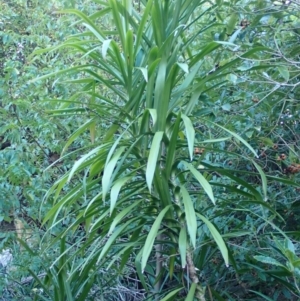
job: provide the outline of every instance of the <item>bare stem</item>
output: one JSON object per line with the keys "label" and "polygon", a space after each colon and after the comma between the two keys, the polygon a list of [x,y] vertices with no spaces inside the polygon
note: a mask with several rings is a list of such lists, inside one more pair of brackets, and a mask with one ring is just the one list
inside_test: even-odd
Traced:
{"label": "bare stem", "polygon": [[205,290],[201,285],[199,282],[199,278],[198,278],[196,270],[192,257],[192,252],[191,250],[187,250],[187,256],[186,254],[187,263],[187,267],[189,276],[193,284],[194,282],[197,286],[195,296],[196,300],[201,301],[205,301]]}
{"label": "bare stem", "polygon": [[[161,245],[160,243],[155,246],[156,254],[156,272],[155,276],[156,278],[156,282],[154,288],[156,296],[157,296],[156,299],[157,301],[159,297],[158,297],[160,289],[161,289],[161,278],[159,279],[157,278],[161,276],[160,275],[162,268],[162,260],[161,256],[162,252],[162,243]],[[162,238],[160,233],[157,237],[158,240],[161,240]]]}

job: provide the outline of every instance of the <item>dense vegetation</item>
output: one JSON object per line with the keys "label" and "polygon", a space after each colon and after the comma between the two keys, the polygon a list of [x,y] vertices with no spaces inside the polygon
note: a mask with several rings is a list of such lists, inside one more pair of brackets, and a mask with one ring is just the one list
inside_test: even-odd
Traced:
{"label": "dense vegetation", "polygon": [[218,1],[180,0],[107,0],[50,0],[8,0],[1,2],[0,25],[0,248],[0,295],[3,300],[234,300],[300,300],[300,294],[300,143],[300,38],[299,1],[238,0]]}

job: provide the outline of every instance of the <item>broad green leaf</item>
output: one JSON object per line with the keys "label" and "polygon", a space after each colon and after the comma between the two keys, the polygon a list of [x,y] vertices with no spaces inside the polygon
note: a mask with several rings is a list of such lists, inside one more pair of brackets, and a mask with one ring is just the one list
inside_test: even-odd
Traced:
{"label": "broad green leaf", "polygon": [[188,163],[184,161],[181,162],[191,171],[191,172],[198,181],[214,205],[215,203],[214,195],[213,193],[211,185],[209,183],[199,171],[190,163]]}
{"label": "broad green leaf", "polygon": [[274,258],[266,256],[262,256],[258,255],[259,256],[254,256],[254,258],[258,261],[259,261],[263,263],[269,264],[281,267],[286,269],[286,267],[276,260]]}
{"label": "broad green leaf", "polygon": [[295,247],[293,243],[290,239],[286,239],[285,238],[284,243],[286,247],[286,249],[287,249],[293,253],[294,255],[295,253]]}
{"label": "broad green leaf", "polygon": [[181,186],[180,190],[181,192],[184,205],[185,216],[187,227],[189,234],[191,242],[194,248],[196,248],[197,225],[197,221],[195,212],[194,207],[194,205],[188,192],[184,186]]}
{"label": "broad green leaf", "polygon": [[[133,50],[133,34],[132,30],[128,30],[126,34],[126,54],[127,60],[126,60],[128,68],[128,74],[129,78],[131,78],[131,74],[134,63]],[[128,84],[131,89],[131,87],[132,83],[130,81]]]}
{"label": "broad green leaf", "polygon": [[188,145],[189,152],[191,161],[193,160],[194,148],[195,131],[192,123],[189,117],[188,118],[185,114],[181,114],[181,117],[183,121],[185,126],[186,134]]}
{"label": "broad green leaf", "polygon": [[230,111],[231,109],[231,105],[229,103],[225,103],[227,104],[222,105],[222,109],[225,111]]}
{"label": "broad green leaf", "polygon": [[156,123],[157,119],[157,111],[155,109],[151,109],[150,108],[146,109],[148,110],[152,118],[153,123],[153,127]]}
{"label": "broad green leaf", "polygon": [[288,68],[284,66],[280,66],[278,67],[277,67],[281,76],[283,77],[286,82],[290,81],[289,80],[290,75],[289,72]]}
{"label": "broad green leaf", "polygon": [[181,259],[181,265],[183,269],[186,267],[186,260],[187,242],[187,237],[186,228],[184,227],[182,227],[180,231],[178,243],[179,245],[179,251]]}
{"label": "broad green leaf", "polygon": [[160,149],[162,137],[163,139],[163,132],[156,132],[152,141],[152,145],[151,146],[147,164],[146,173],[146,179],[149,191],[151,192],[153,178],[156,167]]}
{"label": "broad green leaf", "polygon": [[169,99],[164,97],[164,95],[166,92],[167,86],[166,88],[167,65],[167,61],[164,57],[160,62],[159,65],[158,72],[155,83],[154,98],[154,108],[156,109],[158,118],[157,123],[157,127],[156,127],[158,131],[163,131],[164,129],[166,120],[169,101]]}
{"label": "broad green leaf", "polygon": [[170,208],[170,205],[163,209],[157,217],[150,230],[143,248],[141,264],[142,271],[143,273],[147,263],[147,262],[152,250],[154,242],[159,230],[160,226],[161,223],[166,213]]}
{"label": "broad green leaf", "polygon": [[299,269],[300,267],[300,259],[293,261],[292,264],[294,267]]}
{"label": "broad green leaf", "polygon": [[109,48],[110,44],[112,40],[111,39],[107,39],[109,40],[105,40],[103,43],[102,48],[102,55],[105,60],[106,58],[107,52]]}
{"label": "broad green leaf", "polygon": [[240,28],[235,31],[229,39],[229,43],[233,43],[236,39],[237,37],[243,29],[241,26]]}
{"label": "broad green leaf", "polygon": [[188,64],[184,63],[181,63],[177,62],[178,66],[186,73],[189,73],[189,69]]}
{"label": "broad green leaf", "polygon": [[148,81],[148,69],[144,67],[135,67],[135,69],[137,69],[141,71],[144,78],[147,83]]}
{"label": "broad green leaf", "polygon": [[229,266],[229,261],[228,250],[224,241],[221,235],[212,223],[202,215],[198,213],[197,212],[197,216],[205,223],[213,237],[221,252],[223,258],[227,267]]}
{"label": "broad green leaf", "polygon": [[232,13],[227,23],[227,34],[230,35],[231,35],[234,29],[237,24],[238,18],[239,18],[238,14],[234,12],[235,13]]}

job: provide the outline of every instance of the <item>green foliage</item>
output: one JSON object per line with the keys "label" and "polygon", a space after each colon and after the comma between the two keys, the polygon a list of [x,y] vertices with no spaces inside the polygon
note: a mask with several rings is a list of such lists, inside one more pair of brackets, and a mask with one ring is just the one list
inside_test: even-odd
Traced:
{"label": "green foliage", "polygon": [[[149,0],[145,1],[104,1],[53,2],[41,9],[39,1],[19,1],[18,5],[8,2],[5,8],[12,20],[10,29],[1,29],[2,43],[6,52],[1,61],[4,67],[1,92],[1,159],[3,204],[3,220],[8,222],[22,215],[32,219],[43,238],[40,242],[41,252],[32,251],[37,247],[22,245],[33,257],[42,259],[31,273],[31,289],[25,294],[40,300],[142,300],[146,299],[167,300],[297,300],[299,296],[299,187],[299,48],[295,41],[299,41],[299,9],[295,3],[279,4],[266,1],[218,1],[214,4],[190,0],[170,1]],[[54,165],[40,177],[50,162]],[[19,196],[25,199],[20,210]],[[35,19],[44,21],[35,25]],[[23,34],[19,28],[28,28]]]}

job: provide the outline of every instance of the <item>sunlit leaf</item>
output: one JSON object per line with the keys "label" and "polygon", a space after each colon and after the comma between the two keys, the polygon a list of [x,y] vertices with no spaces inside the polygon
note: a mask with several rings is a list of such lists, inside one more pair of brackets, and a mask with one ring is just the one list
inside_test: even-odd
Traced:
{"label": "sunlit leaf", "polygon": [[149,191],[151,191],[153,178],[156,167],[160,149],[161,141],[163,136],[163,132],[156,132],[152,141],[152,142],[148,159],[146,171],[146,179]]}
{"label": "sunlit leaf", "polygon": [[191,121],[185,114],[181,114],[181,117],[184,123],[186,132],[186,135],[188,143],[188,147],[191,161],[192,161],[194,152],[194,147],[195,131]]}

